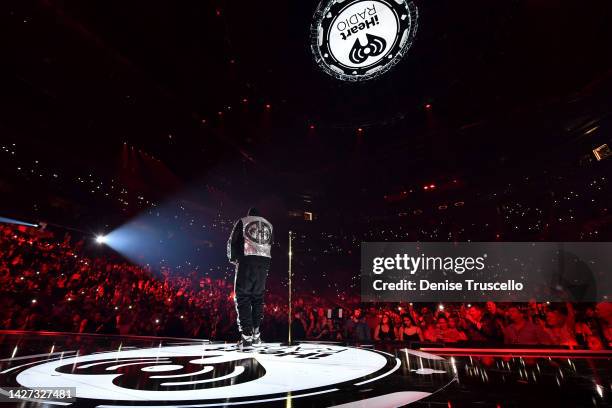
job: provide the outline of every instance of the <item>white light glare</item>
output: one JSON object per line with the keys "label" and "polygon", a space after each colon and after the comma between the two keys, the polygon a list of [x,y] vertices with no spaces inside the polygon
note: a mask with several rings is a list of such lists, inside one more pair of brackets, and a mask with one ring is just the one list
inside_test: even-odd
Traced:
{"label": "white light glare", "polygon": [[103,244],[107,242],[107,237],[103,235],[97,235],[95,239],[98,244]]}

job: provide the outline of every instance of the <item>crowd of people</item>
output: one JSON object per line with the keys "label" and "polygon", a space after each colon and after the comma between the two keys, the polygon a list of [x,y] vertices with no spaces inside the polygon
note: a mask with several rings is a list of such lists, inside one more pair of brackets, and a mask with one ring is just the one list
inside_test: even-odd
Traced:
{"label": "crowd of people", "polygon": [[355,308],[349,320],[344,323],[344,338],[362,342],[367,341],[396,341],[417,344],[456,345],[465,344],[561,346],[596,350],[600,350],[611,347],[612,304],[608,303],[574,305],[570,303],[562,304],[541,303],[531,302],[526,304],[518,303],[497,304],[490,301],[483,304],[457,304],[439,305],[435,308],[424,305],[417,306],[410,304],[406,307],[371,307],[367,309]]}
{"label": "crowd of people", "polygon": [[[237,337],[232,281],[201,276],[198,272],[176,274],[167,268],[157,271],[107,256],[99,257],[85,256],[83,241],[75,242],[68,233],[60,241],[51,232],[40,229],[6,224],[0,227],[0,329],[40,330],[106,334],[174,336],[218,340],[230,340]],[[588,304],[509,303],[463,304],[456,303],[443,305],[400,303],[360,304],[358,296],[328,298],[298,292],[292,306],[291,329],[294,340],[345,341],[361,343],[382,342],[402,342],[414,347],[425,344],[540,345],[585,348],[598,350],[612,347],[612,303]],[[267,341],[285,340],[289,327],[287,299],[270,288],[266,296],[262,333]]]}

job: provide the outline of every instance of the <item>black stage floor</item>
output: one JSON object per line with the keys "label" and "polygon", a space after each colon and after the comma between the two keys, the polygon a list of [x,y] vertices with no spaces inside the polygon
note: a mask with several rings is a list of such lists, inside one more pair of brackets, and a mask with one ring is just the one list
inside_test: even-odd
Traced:
{"label": "black stage floor", "polygon": [[541,350],[463,350],[437,349],[418,351],[390,345],[380,349],[329,344],[302,343],[292,346],[270,343],[254,351],[239,351],[231,344],[181,339],[0,331],[0,381],[2,406],[37,407],[116,407],[139,406],[172,407],[340,407],[387,408],[409,405],[413,407],[587,407],[612,406],[612,354]]}

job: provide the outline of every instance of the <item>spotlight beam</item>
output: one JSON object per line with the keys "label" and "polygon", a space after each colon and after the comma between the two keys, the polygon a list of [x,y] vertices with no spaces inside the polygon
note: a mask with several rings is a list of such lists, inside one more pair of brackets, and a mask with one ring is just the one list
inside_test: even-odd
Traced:
{"label": "spotlight beam", "polygon": [[4,223],[20,225],[33,227],[37,227],[39,226],[38,224],[34,224],[9,218],[1,217],[0,215],[0,223]]}

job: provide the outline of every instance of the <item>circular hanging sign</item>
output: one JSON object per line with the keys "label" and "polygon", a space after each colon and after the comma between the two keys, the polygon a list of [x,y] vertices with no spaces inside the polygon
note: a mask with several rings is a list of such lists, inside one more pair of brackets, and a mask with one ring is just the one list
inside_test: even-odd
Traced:
{"label": "circular hanging sign", "polygon": [[345,81],[360,81],[374,78],[387,71],[399,62],[411,46],[417,29],[417,18],[418,14],[416,6],[412,1],[399,0],[324,0],[317,7],[311,29],[311,47],[315,61],[328,74]]}

